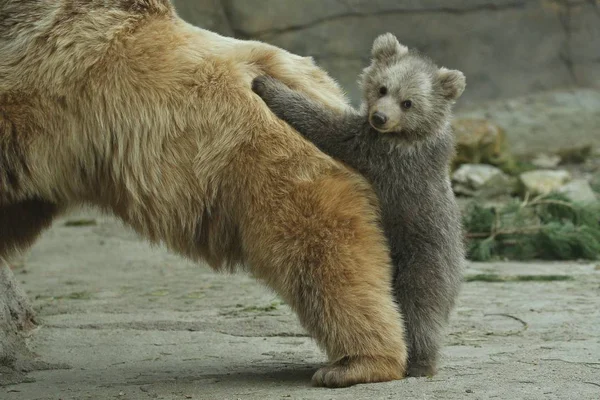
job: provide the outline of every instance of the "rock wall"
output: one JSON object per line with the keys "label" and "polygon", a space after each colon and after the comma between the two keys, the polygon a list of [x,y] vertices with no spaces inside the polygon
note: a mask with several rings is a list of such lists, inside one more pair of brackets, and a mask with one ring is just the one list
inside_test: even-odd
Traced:
{"label": "rock wall", "polygon": [[359,96],[356,79],[362,68],[368,63],[371,43],[378,34],[389,31],[395,34],[404,44],[424,51],[440,64],[462,70],[467,75],[468,89],[460,103],[461,107],[477,104],[481,100],[502,99],[551,89],[576,86],[600,87],[600,0],[328,0],[173,0],[180,15],[191,23],[226,35],[263,40],[302,55],[311,55],[339,81],[356,102]]}
{"label": "rock wall", "polygon": [[0,387],[6,385],[21,381],[23,377],[22,371],[31,369],[31,354],[26,347],[23,333],[35,327],[34,314],[30,304],[24,292],[19,286],[8,265],[0,257]]}

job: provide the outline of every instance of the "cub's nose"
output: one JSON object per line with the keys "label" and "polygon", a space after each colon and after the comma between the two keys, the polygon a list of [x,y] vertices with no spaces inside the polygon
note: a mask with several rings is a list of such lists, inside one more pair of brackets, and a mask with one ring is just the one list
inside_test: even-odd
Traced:
{"label": "cub's nose", "polygon": [[388,121],[388,117],[384,114],[379,112],[376,112],[372,114],[371,119],[372,124],[376,127],[383,127],[386,123]]}

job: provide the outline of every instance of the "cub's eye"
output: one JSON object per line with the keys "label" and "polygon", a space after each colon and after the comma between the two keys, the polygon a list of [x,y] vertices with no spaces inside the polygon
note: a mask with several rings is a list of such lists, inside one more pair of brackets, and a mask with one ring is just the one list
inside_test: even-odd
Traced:
{"label": "cub's eye", "polygon": [[410,100],[406,100],[401,103],[402,108],[406,109],[410,109],[412,106],[412,102]]}
{"label": "cub's eye", "polygon": [[379,92],[379,93],[381,96],[385,96],[386,95],[388,91],[387,87],[384,86],[380,87]]}

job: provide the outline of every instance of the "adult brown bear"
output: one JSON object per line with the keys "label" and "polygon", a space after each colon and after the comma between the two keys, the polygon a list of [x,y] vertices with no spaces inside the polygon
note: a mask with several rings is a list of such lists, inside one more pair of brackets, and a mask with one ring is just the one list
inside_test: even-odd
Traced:
{"label": "adult brown bear", "polygon": [[401,318],[392,300],[388,248],[378,225],[376,200],[367,182],[323,154],[274,115],[251,90],[250,81],[259,74],[269,74],[339,111],[349,106],[335,82],[309,60],[263,43],[226,38],[181,21],[168,0],[5,0],[0,2],[0,257],[27,246],[62,211],[79,204],[92,204],[120,218],[150,242],[166,244],[171,250],[195,260],[205,260],[215,269],[233,269],[240,265],[277,292],[297,313],[303,325],[326,351],[332,363],[316,372],[314,384],[335,387],[402,378],[405,372],[406,352]]}

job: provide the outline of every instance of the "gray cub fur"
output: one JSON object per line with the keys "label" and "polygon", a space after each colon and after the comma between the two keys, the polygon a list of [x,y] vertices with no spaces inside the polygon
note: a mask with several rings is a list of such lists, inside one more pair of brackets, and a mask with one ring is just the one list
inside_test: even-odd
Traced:
{"label": "gray cub fur", "polygon": [[464,259],[464,246],[459,212],[449,179],[449,164],[455,150],[453,134],[450,125],[452,105],[465,89],[465,77],[460,71],[438,68],[432,61],[400,44],[392,34],[378,36],[373,45],[371,65],[364,70],[360,80],[364,98],[360,110],[343,115],[338,115],[270,77],[260,76],[253,81],[253,89],[279,118],[283,119],[324,152],[357,170],[370,180],[380,199],[383,225],[388,239],[394,264],[394,292],[404,317],[409,353],[408,375],[413,376],[435,375],[442,336],[460,289]]}

